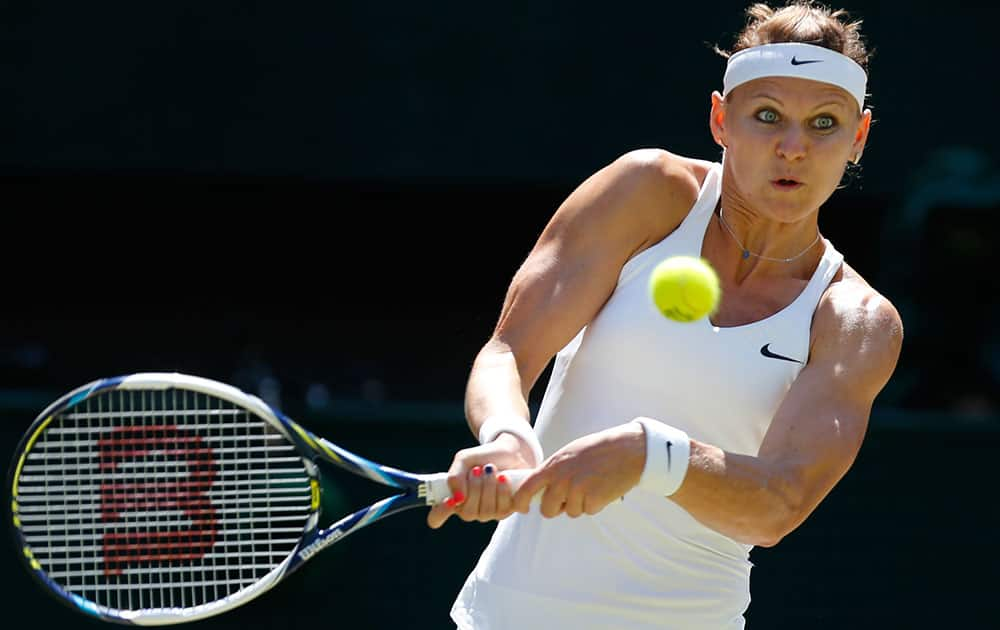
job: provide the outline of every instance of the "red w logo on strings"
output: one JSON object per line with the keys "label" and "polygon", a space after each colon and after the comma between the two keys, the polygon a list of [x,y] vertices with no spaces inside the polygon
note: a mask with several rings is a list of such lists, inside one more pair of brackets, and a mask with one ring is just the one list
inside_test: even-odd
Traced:
{"label": "red w logo on strings", "polygon": [[[101,518],[104,523],[121,523],[122,532],[106,532],[103,537],[104,575],[120,575],[125,567],[141,562],[163,562],[200,559],[214,544],[217,537],[215,511],[206,493],[212,485],[216,474],[213,453],[197,435],[173,425],[117,427],[99,440],[100,470],[104,473],[127,473],[130,467],[121,465],[128,462],[143,463],[135,468],[137,477],[134,481],[109,481],[101,484]],[[172,523],[166,512],[182,513],[187,519]]]}

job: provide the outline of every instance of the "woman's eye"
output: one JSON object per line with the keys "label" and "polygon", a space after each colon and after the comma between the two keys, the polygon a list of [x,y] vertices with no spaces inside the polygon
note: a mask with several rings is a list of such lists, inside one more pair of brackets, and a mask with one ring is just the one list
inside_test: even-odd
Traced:
{"label": "woman's eye", "polygon": [[757,112],[756,116],[759,121],[770,123],[777,122],[779,116],[773,110],[765,109]]}
{"label": "woman's eye", "polygon": [[819,129],[830,129],[836,126],[836,121],[833,117],[829,116],[818,116],[814,121],[814,126]]}

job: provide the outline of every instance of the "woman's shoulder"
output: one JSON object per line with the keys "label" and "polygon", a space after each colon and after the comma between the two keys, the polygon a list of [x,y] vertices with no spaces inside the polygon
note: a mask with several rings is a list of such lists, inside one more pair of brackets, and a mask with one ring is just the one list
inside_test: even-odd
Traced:
{"label": "woman's shoulder", "polygon": [[844,262],[821,298],[816,310],[814,321],[814,331],[816,335],[839,341],[860,335],[870,343],[882,343],[897,344],[902,338],[903,327],[901,317],[892,302],[877,290],[855,269]]}
{"label": "woman's shoulder", "polygon": [[668,187],[674,192],[687,194],[696,197],[705,179],[716,163],[676,154],[661,148],[639,148],[627,152],[618,157],[615,163],[621,170],[623,174],[632,178],[642,179],[645,183]]}
{"label": "woman's shoulder", "polygon": [[594,252],[594,239],[604,243],[616,243],[621,246],[612,255],[626,260],[669,234],[683,221],[698,198],[705,178],[712,167],[711,163],[688,158],[660,149],[636,149],[621,154],[578,186],[558,208],[541,238],[547,242],[574,243],[583,251]]}
{"label": "woman's shoulder", "polygon": [[821,300],[821,305],[825,304],[835,310],[847,306],[856,306],[874,299],[884,299],[878,291],[854,268],[845,261],[841,265],[837,273],[833,276],[829,285]]}
{"label": "woman's shoulder", "polygon": [[701,187],[715,163],[679,155],[660,148],[642,148],[625,152],[609,166],[613,173],[611,185],[627,195],[632,201],[630,206],[646,215],[657,223],[664,223],[668,230],[679,224],[691,209],[700,194]]}

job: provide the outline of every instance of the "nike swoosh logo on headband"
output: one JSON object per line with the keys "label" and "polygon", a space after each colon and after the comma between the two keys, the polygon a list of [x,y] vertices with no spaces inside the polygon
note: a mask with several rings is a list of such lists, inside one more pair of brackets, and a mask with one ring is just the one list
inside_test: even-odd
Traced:
{"label": "nike swoosh logo on headband", "polygon": [[798,61],[794,55],[791,61],[791,65],[801,65],[815,63],[819,63],[824,60],[806,60]]}

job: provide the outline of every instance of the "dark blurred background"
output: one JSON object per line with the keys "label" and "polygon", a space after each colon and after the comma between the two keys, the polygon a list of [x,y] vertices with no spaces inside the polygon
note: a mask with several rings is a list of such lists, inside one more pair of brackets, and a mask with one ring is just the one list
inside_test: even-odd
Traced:
{"label": "dark blurred background", "polygon": [[[655,146],[709,160],[720,156],[706,125],[711,90],[720,89],[724,63],[710,45],[728,46],[744,22],[745,2],[676,3],[518,2],[495,5],[391,2],[210,2],[5,4],[0,15],[0,193],[4,210],[0,328],[0,415],[5,459],[36,414],[56,395],[99,377],[144,370],[176,370],[224,380],[262,395],[320,433],[370,458],[418,470],[444,469],[455,449],[473,443],[462,419],[461,399],[468,367],[492,329],[507,283],[559,202],[585,177],[627,150]],[[899,370],[875,405],[869,435],[855,466],[808,522],[774,549],[755,549],[750,628],[992,627],[986,608],[998,580],[993,458],[1000,441],[1000,304],[993,264],[1000,206],[1000,128],[993,121],[1000,85],[991,57],[1000,10],[995,3],[861,2],[846,4],[874,46],[869,85],[875,122],[860,174],[822,210],[821,227],[854,267],[900,308],[907,332]],[[456,522],[430,533],[416,511],[361,531],[256,603],[201,626],[293,628],[340,622],[359,628],[447,628],[450,602],[493,528]],[[27,579],[9,545],[2,552],[21,615],[64,626],[97,625],[55,605]]]}

